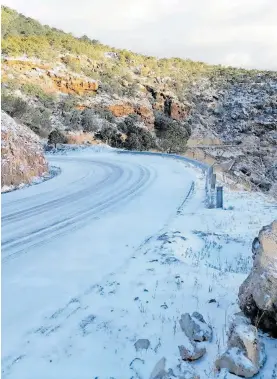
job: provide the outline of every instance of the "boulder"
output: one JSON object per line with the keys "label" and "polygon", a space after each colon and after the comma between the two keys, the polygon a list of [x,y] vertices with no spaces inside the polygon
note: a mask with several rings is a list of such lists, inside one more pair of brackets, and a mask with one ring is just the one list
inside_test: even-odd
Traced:
{"label": "boulder", "polygon": [[187,336],[191,341],[210,341],[212,338],[212,329],[205,321],[203,317],[200,313],[196,312],[194,312],[191,316],[187,313],[181,315],[181,319],[179,320],[180,326],[182,330]]}
{"label": "boulder", "polygon": [[247,278],[240,287],[239,292],[239,303],[242,310],[251,320],[253,324],[272,335],[273,337],[277,338],[277,219],[271,224],[262,228],[258,236],[254,240],[252,246],[253,259],[254,259],[252,270]]}
{"label": "boulder", "polygon": [[259,341],[258,336],[257,328],[250,324],[249,320],[241,314],[238,314],[230,326],[228,337],[227,350],[216,360],[215,365],[217,369],[226,369],[231,373],[246,378],[250,378],[257,374],[265,362],[266,357],[263,343]]}

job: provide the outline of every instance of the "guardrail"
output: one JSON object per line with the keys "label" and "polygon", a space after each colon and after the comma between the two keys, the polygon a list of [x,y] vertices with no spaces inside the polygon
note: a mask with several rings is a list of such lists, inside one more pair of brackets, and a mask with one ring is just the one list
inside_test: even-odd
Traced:
{"label": "guardrail", "polygon": [[205,201],[207,208],[213,208],[217,207],[219,208],[223,208],[223,187],[216,187],[216,175],[213,171],[213,167],[205,163],[203,163],[193,159],[176,154],[163,153],[149,152],[133,151],[121,150],[117,150],[117,154],[130,154],[143,155],[147,155],[151,156],[152,155],[181,160],[191,164],[200,169],[205,173],[206,180],[205,185],[206,198]]}

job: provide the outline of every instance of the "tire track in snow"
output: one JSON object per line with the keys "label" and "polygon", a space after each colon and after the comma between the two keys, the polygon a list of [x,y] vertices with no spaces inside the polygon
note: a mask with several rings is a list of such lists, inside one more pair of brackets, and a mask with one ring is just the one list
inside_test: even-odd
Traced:
{"label": "tire track in snow", "polygon": [[[124,202],[129,201],[141,191],[145,189],[147,185],[150,185],[151,171],[147,168],[137,165],[138,175],[134,181],[130,180],[134,177],[134,170],[130,170],[126,179],[127,187],[116,194],[110,191],[103,200],[98,202],[85,211],[79,212],[69,217],[66,217],[57,222],[56,221],[49,225],[40,229],[36,229],[33,233],[16,239],[7,240],[2,243],[2,253],[7,253],[2,259],[3,263],[23,253],[28,249],[39,246],[46,243],[50,240],[55,239],[60,236],[78,229],[87,223],[90,219],[94,219],[100,216],[104,213],[118,206]],[[122,173],[122,168],[115,165],[105,164],[108,166],[113,168],[115,174],[105,179],[97,186],[98,190],[114,182],[118,181]],[[95,186],[85,189],[81,192],[81,196],[90,195],[95,188]],[[70,195],[61,205],[66,205],[70,200],[70,205],[72,202],[72,198]],[[73,198],[77,201],[80,197],[78,191]],[[34,214],[35,216],[41,209],[40,207]],[[58,200],[54,203],[59,206],[60,204]],[[21,216],[24,217],[24,212]]]}

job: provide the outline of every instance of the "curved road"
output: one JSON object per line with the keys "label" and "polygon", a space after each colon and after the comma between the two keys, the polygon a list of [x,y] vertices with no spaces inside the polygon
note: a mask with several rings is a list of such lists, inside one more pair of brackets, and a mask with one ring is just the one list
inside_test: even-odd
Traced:
{"label": "curved road", "polygon": [[[49,158],[51,164],[62,168],[62,173],[49,181],[7,194],[2,196],[2,304],[3,366],[4,374],[9,377],[17,377],[14,369],[27,353],[31,334],[43,324],[44,320],[53,318],[65,304],[69,304],[82,294],[86,294],[108,275],[112,275],[134,258],[143,244],[165,226],[177,215],[178,209],[190,192],[195,176],[193,170],[180,161],[155,156],[123,155],[112,153],[73,153],[67,156],[56,156]],[[29,373],[28,378],[33,378],[36,374]]]}

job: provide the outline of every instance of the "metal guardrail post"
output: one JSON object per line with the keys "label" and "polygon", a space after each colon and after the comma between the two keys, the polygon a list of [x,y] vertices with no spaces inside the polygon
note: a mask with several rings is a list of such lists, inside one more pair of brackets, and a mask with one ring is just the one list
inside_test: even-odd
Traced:
{"label": "metal guardrail post", "polygon": [[215,190],[216,184],[216,174],[212,174],[211,179],[211,189],[214,190]]}
{"label": "metal guardrail post", "polygon": [[223,208],[223,188],[222,186],[218,186],[216,189],[216,207],[219,208]]}

